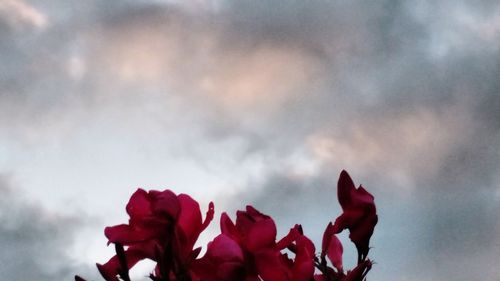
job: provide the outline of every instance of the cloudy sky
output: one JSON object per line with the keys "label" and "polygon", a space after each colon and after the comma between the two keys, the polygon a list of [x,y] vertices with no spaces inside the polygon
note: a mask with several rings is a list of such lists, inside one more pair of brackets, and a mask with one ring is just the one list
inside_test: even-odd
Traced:
{"label": "cloudy sky", "polygon": [[[336,197],[336,180],[342,168],[347,170],[357,184],[363,184],[376,198],[379,216],[370,254],[377,263],[369,275],[369,281],[398,280],[406,281],[429,280],[499,280],[500,221],[500,2],[492,0],[397,1],[393,0],[280,1],[44,0],[0,0],[0,276],[6,280],[70,280],[76,272],[98,281],[94,262],[105,262],[112,254],[103,234],[104,226],[126,222],[125,203],[137,187],[185,192],[199,200],[204,208],[213,199],[218,215],[222,209],[232,212],[249,204],[274,217],[282,234],[295,223],[302,223],[306,233],[318,242],[327,223],[340,213]],[[347,266],[354,264],[353,248],[344,234]],[[151,264],[144,264],[133,272],[139,278],[147,273]],[[207,242],[217,230],[216,221],[201,241]]]}

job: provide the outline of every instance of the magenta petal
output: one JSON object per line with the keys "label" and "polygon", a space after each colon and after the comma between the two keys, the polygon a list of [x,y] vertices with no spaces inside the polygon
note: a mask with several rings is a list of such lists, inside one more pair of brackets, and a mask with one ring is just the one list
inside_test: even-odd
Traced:
{"label": "magenta petal", "polygon": [[230,237],[235,240],[239,238],[239,234],[237,229],[235,225],[229,217],[226,212],[221,213],[220,223],[221,233],[226,235]]}
{"label": "magenta petal", "polygon": [[289,233],[278,242],[276,244],[276,249],[281,250],[287,247],[293,243],[297,238],[297,237],[301,235],[300,230],[299,232],[300,225],[296,224],[292,229],[290,229]]}
{"label": "magenta petal", "polygon": [[243,261],[243,252],[237,242],[232,239],[228,236],[223,234],[219,234],[213,241],[208,244],[207,251],[206,255],[215,260],[220,261]]}
{"label": "magenta petal", "polygon": [[267,219],[261,221],[255,222],[248,233],[246,239],[246,244],[249,251],[256,251],[264,247],[270,247],[274,246],[277,232],[275,222],[271,219]]}
{"label": "magenta petal", "polygon": [[321,275],[317,274],[319,275],[314,275],[314,281],[328,281],[324,276],[322,273]]}
{"label": "magenta petal", "polygon": [[322,258],[326,256],[326,253],[328,248],[330,244],[331,239],[335,232],[335,229],[331,222],[330,222],[324,232],[322,242],[322,247],[321,256]]}
{"label": "magenta petal", "polygon": [[357,247],[359,247],[363,254],[367,254],[368,250],[369,241],[374,231],[374,228],[378,221],[377,215],[368,215],[359,221],[359,225],[350,229],[350,233],[349,238],[355,243]]}
{"label": "magenta petal", "polygon": [[303,235],[297,237],[296,244],[297,251],[294,263],[293,270],[293,281],[309,281],[313,275],[315,270],[314,265],[315,249],[314,245],[310,239]]}
{"label": "magenta petal", "polygon": [[255,221],[247,212],[238,210],[236,213],[236,222],[235,224],[238,231],[240,234],[248,233]]}
{"label": "magenta petal", "polygon": [[130,244],[148,240],[158,235],[160,230],[158,229],[135,229],[131,226],[124,224],[120,224],[122,225],[118,225],[110,227],[106,227],[104,232],[110,243],[119,243],[124,245],[128,245]]}
{"label": "magenta petal", "polygon": [[336,219],[334,226],[334,232],[338,233],[345,229],[349,229],[350,234],[349,237],[356,246],[361,259],[363,259],[367,254],[369,250],[369,241],[378,220],[376,213],[376,209],[373,196],[361,186],[357,190],[354,186],[352,180],[346,172],[342,170],[338,184],[338,199],[344,212]]}
{"label": "magenta petal", "polygon": [[205,230],[213,219],[214,217],[214,206],[213,202],[210,202],[209,205],[204,222],[203,222],[201,230]]}
{"label": "magenta petal", "polygon": [[258,221],[270,219],[271,217],[262,213],[256,209],[252,206],[251,205],[247,205],[246,208],[246,213],[251,216],[254,221]]}
{"label": "magenta petal", "polygon": [[216,277],[216,281],[243,281],[245,278],[245,270],[244,266],[245,265],[240,262],[225,262],[220,264],[217,270]]}
{"label": "magenta petal", "polygon": [[151,203],[148,194],[145,190],[139,188],[131,197],[126,207],[127,212],[132,219],[136,218],[140,218],[146,216],[152,216]]}
{"label": "magenta petal", "polygon": [[165,190],[161,192],[153,190],[148,193],[151,197],[152,205],[152,209],[155,214],[162,215],[174,220],[177,220],[180,212],[180,204],[177,197],[173,192],[169,190]]}
{"label": "magenta petal", "polygon": [[181,211],[178,220],[178,225],[182,230],[188,241],[194,245],[194,243],[198,237],[201,231],[202,221],[202,217],[200,209],[198,202],[197,202],[188,195],[184,194],[180,194],[178,197],[178,201],[180,205]]}
{"label": "magenta petal", "polygon": [[363,281],[363,276],[371,269],[372,263],[370,260],[367,260],[362,263],[358,264],[352,271],[348,272],[343,281]]}
{"label": "magenta petal", "polygon": [[97,263],[96,265],[102,277],[107,281],[120,281],[117,276],[118,274],[119,269],[119,265],[118,258],[115,256],[109,260],[106,264],[102,265]]}
{"label": "magenta petal", "polygon": [[333,265],[338,271],[338,272],[342,272],[343,270],[342,257],[343,251],[343,247],[340,241],[336,236],[337,235],[332,235],[327,251],[327,255]]}
{"label": "magenta petal", "polygon": [[[100,264],[96,264],[100,273],[104,277],[106,281],[120,281],[117,277],[120,271],[120,263],[118,257],[115,255],[106,263],[102,265]],[[129,248],[125,253],[127,264],[128,269],[132,268],[137,262],[143,259],[147,258],[142,248]]]}
{"label": "magenta petal", "polygon": [[244,281],[245,275],[244,254],[238,243],[226,235],[220,233],[213,241],[208,244],[207,251],[204,257],[193,262],[193,270],[202,280],[209,281]]}
{"label": "magenta petal", "polygon": [[337,190],[338,200],[343,210],[344,209],[351,205],[351,191],[355,189],[355,186],[351,178],[348,173],[344,170],[343,170],[340,175],[338,182],[338,188]]}
{"label": "magenta petal", "polygon": [[239,232],[242,233],[247,233],[250,229],[254,223],[262,221],[271,219],[270,217],[260,212],[253,207],[249,205],[247,206],[246,207],[246,211],[237,211],[236,225]]}
{"label": "magenta petal", "polygon": [[285,273],[285,269],[282,265],[279,251],[272,249],[266,248],[256,253],[255,257],[255,261],[258,272],[263,281],[287,281],[286,275]]}
{"label": "magenta petal", "polygon": [[358,188],[353,190],[351,194],[352,202],[353,200],[353,205],[359,205],[370,208],[375,208],[373,195],[371,194],[365,189],[361,186]]}

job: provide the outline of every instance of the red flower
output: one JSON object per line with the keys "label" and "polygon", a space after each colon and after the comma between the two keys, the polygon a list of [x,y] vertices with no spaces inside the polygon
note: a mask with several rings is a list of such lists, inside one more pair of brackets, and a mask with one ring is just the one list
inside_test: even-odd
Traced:
{"label": "red flower", "polygon": [[124,253],[125,262],[121,261],[119,255],[114,256],[105,265],[98,265],[99,270],[106,280],[118,280],[116,276],[134,266],[138,261],[148,258],[155,261],[168,272],[161,272],[166,275],[171,271],[178,273],[185,270],[199,252],[200,249],[193,251],[193,247],[199,235],[208,225],[213,218],[213,203],[209,203],[209,209],[203,222],[199,204],[189,196],[184,194],[176,195],[171,190],[159,191],[154,190],[147,192],[139,188],[131,197],[126,207],[127,212],[130,216],[129,223],[105,228],[105,234],[109,242],[129,247]]}
{"label": "red flower", "polygon": [[361,186],[356,189],[352,180],[346,171],[342,171],[339,178],[338,185],[338,200],[344,212],[336,219],[334,226],[334,232],[338,233],[345,229],[349,229],[351,241],[355,244],[358,251],[358,262],[364,260],[369,250],[369,241],[378,220],[376,213],[376,208],[374,202],[374,197]]}
{"label": "red flower", "polygon": [[245,270],[247,276],[256,277],[260,275],[265,281],[286,281],[284,272],[280,268],[280,252],[275,248],[276,240],[276,227],[274,221],[268,216],[261,213],[251,206],[247,206],[245,211],[237,211],[237,215],[236,224],[234,224],[226,213],[221,214],[221,232],[237,242],[244,252],[245,256]]}
{"label": "red flower", "polygon": [[206,254],[200,259],[196,260],[193,264],[193,270],[200,279],[206,281],[232,281],[245,280],[246,276],[245,269],[244,256],[243,252],[238,243],[225,234],[219,234],[213,241],[208,244]]}
{"label": "red flower", "polygon": [[[245,259],[245,267],[247,278],[257,278],[258,275],[265,281],[309,281],[314,272],[314,244],[306,237],[302,233],[301,227],[298,225],[291,229],[289,234],[276,243],[276,226],[272,218],[261,213],[251,206],[247,206],[246,211],[238,211],[235,225],[225,212],[221,217],[221,232],[229,237],[239,244],[244,253]],[[279,252],[285,248],[291,248],[295,253],[295,260],[291,260],[285,255]]]}
{"label": "red flower", "polygon": [[[310,281],[314,273],[314,267],[315,249],[314,245],[311,240],[302,234],[302,230],[300,225],[296,225],[295,228],[299,233],[294,240],[295,243],[289,245],[286,247],[295,252],[295,259],[293,262],[288,258],[286,254],[282,254],[282,258],[286,261],[285,262],[287,273],[288,280],[295,281]],[[293,233],[294,229],[290,232]]]}
{"label": "red flower", "polygon": [[314,280],[317,281],[366,281],[365,277],[370,269],[371,269],[372,263],[370,260],[365,260],[357,265],[353,270],[347,272],[347,275],[340,273],[335,273],[332,268],[327,268],[327,270],[321,274],[314,275]]}
{"label": "red flower", "polygon": [[[155,270],[149,277],[154,281],[356,281],[363,281],[372,265],[371,260],[367,259],[370,239],[378,220],[373,196],[362,187],[356,188],[346,171],[341,172],[338,183],[338,199],[343,211],[334,224],[330,222],[324,231],[320,256],[316,257],[314,243],[304,235],[301,225],[296,224],[287,235],[277,242],[277,230],[274,220],[251,206],[247,206],[245,211],[237,211],[235,224],[225,212],[221,216],[220,225],[222,233],[209,243],[205,255],[200,259],[196,259],[202,248],[193,249],[197,239],[213,218],[214,208],[211,202],[204,221],[198,203],[189,196],[184,194],[177,195],[170,190],[149,192],[139,189],[132,195],[126,207],[127,212],[130,218],[128,223],[105,228],[105,234],[110,243],[115,243],[116,254],[105,264],[97,266],[102,276],[108,281],[131,281],[127,271],[142,259],[150,259],[156,262]],[[342,256],[343,247],[336,234],[348,228],[350,238],[358,250],[358,262],[355,268],[344,273]],[[86,281],[79,276],[75,276],[75,281]],[[293,254],[291,258],[285,252],[285,248]],[[319,271],[315,275],[315,268]]]}
{"label": "red flower", "polygon": [[337,270],[339,272],[343,272],[342,257],[343,252],[343,248],[341,243],[334,233],[335,230],[331,222],[330,222],[325,230],[323,237],[322,244],[322,249],[321,258],[324,259],[326,255],[332,264]]}
{"label": "red flower", "polygon": [[369,270],[371,269],[372,263],[370,260],[366,260],[361,263],[360,263],[352,270],[348,272],[346,276],[341,280],[343,281],[361,281],[365,280],[365,277]]}

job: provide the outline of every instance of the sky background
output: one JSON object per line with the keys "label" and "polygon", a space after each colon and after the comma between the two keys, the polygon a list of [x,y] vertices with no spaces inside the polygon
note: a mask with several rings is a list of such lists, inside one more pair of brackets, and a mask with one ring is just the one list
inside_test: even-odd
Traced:
{"label": "sky background", "polygon": [[[216,218],[201,242],[207,242],[217,233],[219,213],[226,209],[234,219],[234,211],[250,204],[275,218],[281,236],[296,223],[302,223],[306,234],[319,243],[324,227],[341,212],[336,197],[336,182],[341,169],[346,169],[357,184],[362,184],[375,196],[379,217],[369,255],[377,262],[368,276],[370,281],[471,280],[500,280],[500,61],[500,2],[492,0],[394,1],[210,1],[0,0],[0,275],[3,280],[71,280],[74,273],[99,281],[94,262],[104,263],[113,253],[102,232],[105,226],[126,222],[125,204],[137,187],[188,193],[201,203],[203,214],[212,199],[216,205]],[[354,265],[354,248],[343,233],[346,266]],[[151,264],[142,264],[132,274],[140,279],[150,270]]]}

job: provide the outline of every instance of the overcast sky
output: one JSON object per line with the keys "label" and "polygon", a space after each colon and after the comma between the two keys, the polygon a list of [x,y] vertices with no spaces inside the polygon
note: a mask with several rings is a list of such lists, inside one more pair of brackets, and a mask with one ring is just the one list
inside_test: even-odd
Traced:
{"label": "overcast sky", "polygon": [[[375,196],[379,217],[370,255],[376,262],[368,280],[441,281],[499,280],[500,222],[500,2],[492,0],[470,1],[356,1],[208,1],[0,0],[0,277],[6,280],[70,280],[76,272],[97,281],[95,262],[105,262],[114,252],[106,246],[103,227],[126,222],[125,204],[137,187],[189,193],[205,207],[213,199],[217,213],[242,209],[247,203],[276,218],[281,235],[296,223],[302,223],[306,233],[318,242],[327,223],[341,212],[336,199],[336,180],[342,168],[348,170],[356,184],[362,184]],[[353,247],[343,234],[346,265],[354,265]],[[203,242],[209,241],[217,229],[218,214]],[[151,269],[148,263],[134,271],[134,276],[143,276]]]}

